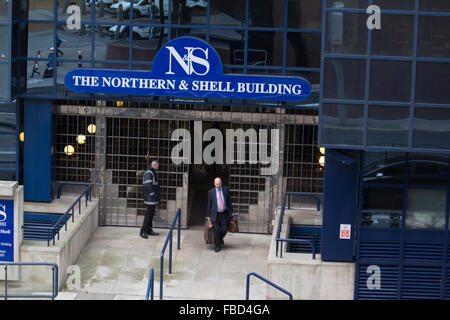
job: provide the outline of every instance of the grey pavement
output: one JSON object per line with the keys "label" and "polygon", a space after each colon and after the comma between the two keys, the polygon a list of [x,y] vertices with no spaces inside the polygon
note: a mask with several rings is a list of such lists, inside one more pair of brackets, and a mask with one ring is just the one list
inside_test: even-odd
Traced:
{"label": "grey pavement", "polygon": [[[163,295],[164,299],[212,299],[216,300],[245,299],[245,284],[247,272],[256,272],[265,277],[271,235],[235,233],[226,235],[224,248],[218,253],[214,252],[212,245],[205,245],[203,238],[203,229],[198,227],[181,231],[181,250],[176,249],[177,232],[174,232],[173,245],[173,273],[168,275],[168,261],[169,251],[167,247],[164,263],[164,286]],[[153,268],[155,273],[155,299],[159,299],[160,272],[160,254],[169,229],[155,229],[159,236],[149,236],[148,240],[139,238],[139,228],[131,227],[98,227],[82,252],[76,263],[81,269],[81,288],[76,288],[63,284],[57,299],[64,300],[93,300],[97,299],[108,300],[141,300],[145,298],[150,268]],[[255,278],[251,279],[250,299],[266,299],[266,284]]]}

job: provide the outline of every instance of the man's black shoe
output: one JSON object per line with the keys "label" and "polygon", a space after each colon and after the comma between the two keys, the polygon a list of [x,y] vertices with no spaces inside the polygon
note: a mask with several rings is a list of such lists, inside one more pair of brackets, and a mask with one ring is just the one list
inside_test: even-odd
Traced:
{"label": "man's black shoe", "polygon": [[140,237],[144,239],[148,239],[148,237],[146,233],[142,233],[141,232]]}
{"label": "man's black shoe", "polygon": [[147,235],[156,236],[160,235],[158,234],[160,233],[157,233],[152,230],[151,231],[147,233]]}
{"label": "man's black shoe", "polygon": [[221,247],[215,247],[215,252],[219,252],[221,249]]}

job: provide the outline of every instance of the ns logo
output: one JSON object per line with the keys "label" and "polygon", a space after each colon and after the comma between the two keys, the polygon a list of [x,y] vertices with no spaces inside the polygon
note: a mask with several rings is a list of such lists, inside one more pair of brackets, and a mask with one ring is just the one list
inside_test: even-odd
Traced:
{"label": "ns logo", "polygon": [[191,75],[194,74],[200,76],[204,76],[209,72],[210,68],[210,64],[208,60],[208,48],[204,49],[199,47],[184,47],[186,52],[182,57],[180,54],[173,46],[165,46],[169,51],[169,70],[164,74],[172,75],[176,74],[172,70],[172,64],[173,58],[178,63],[187,75]]}
{"label": "ns logo", "polygon": [[6,210],[6,206],[4,205],[0,205],[0,222],[4,222],[7,218]]}

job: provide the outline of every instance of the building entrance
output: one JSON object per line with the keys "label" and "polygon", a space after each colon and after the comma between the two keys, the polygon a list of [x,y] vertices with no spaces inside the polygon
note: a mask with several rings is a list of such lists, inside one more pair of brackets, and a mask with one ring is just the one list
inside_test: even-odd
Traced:
{"label": "building entrance", "polygon": [[[204,224],[204,219],[206,215],[208,195],[207,194],[208,190],[213,187],[213,182],[216,177],[220,177],[224,186],[229,186],[229,165],[225,164],[217,164],[215,163],[210,165],[204,163],[200,164],[191,164],[189,171],[189,181],[188,206],[189,226],[199,226]],[[230,127],[230,123],[220,122],[202,122],[202,135],[207,130],[212,128],[220,131],[225,137],[225,129]],[[207,143],[203,143],[203,147],[206,147]]]}
{"label": "building entrance", "polygon": [[[117,101],[71,101],[55,101],[54,115],[55,141],[53,148],[55,159],[53,170],[57,181],[89,182],[96,176],[95,196],[99,198],[99,224],[111,226],[132,226],[139,227],[142,223],[146,210],[143,200],[142,176],[151,160],[156,159],[160,164],[158,175],[161,186],[161,202],[154,218],[154,227],[159,228],[169,228],[178,207],[182,210],[182,228],[202,225],[206,214],[207,190],[213,187],[214,178],[219,176],[230,189],[233,203],[233,212],[238,218],[241,232],[271,233],[273,213],[285,191],[321,193],[322,189],[322,173],[319,161],[320,153],[318,148],[316,131],[317,115],[312,112],[287,112],[281,109],[268,109],[262,110],[257,108],[182,104],[136,103]],[[204,154],[215,154],[208,148],[214,140],[206,138],[210,129],[217,129],[209,132],[220,132],[223,138],[223,164],[210,164],[202,158]],[[183,139],[173,139],[172,134],[180,128],[190,139],[191,161],[177,163],[173,158],[173,150]],[[227,160],[227,130],[233,131],[233,161]],[[278,156],[269,163],[262,161],[264,154],[270,158],[272,154]],[[201,134],[197,138],[195,129],[200,127]],[[261,140],[263,133],[268,137],[266,143]],[[245,161],[239,161],[238,154],[244,155]],[[278,149],[272,147],[276,140]],[[266,147],[261,154],[261,146]]]}

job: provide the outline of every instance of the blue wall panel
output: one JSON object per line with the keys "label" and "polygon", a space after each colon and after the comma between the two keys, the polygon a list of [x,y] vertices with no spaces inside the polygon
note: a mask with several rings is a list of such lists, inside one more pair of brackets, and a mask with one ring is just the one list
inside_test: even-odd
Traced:
{"label": "blue wall panel", "polygon": [[52,114],[51,101],[47,100],[25,100],[24,105],[24,130],[25,134],[24,149],[24,197],[25,201],[36,201],[49,202],[53,199],[52,176]]}
{"label": "blue wall panel", "polygon": [[[354,158],[334,150],[327,149],[325,156],[324,185],[323,220],[322,248],[321,257],[323,261],[354,261],[355,227],[355,221],[357,214],[358,168],[358,161]],[[350,239],[340,239],[340,228],[341,224],[346,224],[351,225]]]}

